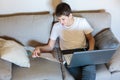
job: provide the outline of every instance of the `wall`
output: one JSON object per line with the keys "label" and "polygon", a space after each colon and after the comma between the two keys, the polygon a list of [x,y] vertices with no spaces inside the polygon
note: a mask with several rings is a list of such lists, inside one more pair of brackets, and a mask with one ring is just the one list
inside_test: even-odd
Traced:
{"label": "wall", "polygon": [[[91,10],[95,9],[93,10],[100,9],[104,9],[108,12],[110,12],[112,16],[111,27],[113,32],[120,42],[120,26],[119,28],[120,22],[119,23],[120,19],[120,9],[119,11],[120,5],[120,0],[62,0],[69,3],[73,10],[89,10],[93,9]],[[48,11],[53,12],[56,6],[61,0],[0,0],[0,14],[6,14],[18,12],[33,12],[44,11]]]}
{"label": "wall", "polygon": [[0,0],[0,14],[6,14],[18,12],[32,12],[45,11],[49,11],[53,12],[53,11],[56,6],[61,0]]}

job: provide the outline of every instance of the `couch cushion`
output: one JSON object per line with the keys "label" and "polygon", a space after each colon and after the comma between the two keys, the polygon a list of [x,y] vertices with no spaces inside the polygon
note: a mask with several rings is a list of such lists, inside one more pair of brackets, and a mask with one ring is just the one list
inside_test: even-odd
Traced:
{"label": "couch cushion", "polygon": [[116,72],[120,72],[120,46],[112,57],[109,63],[108,64],[109,71],[113,73]]}
{"label": "couch cushion", "polygon": [[60,65],[59,63],[50,61],[42,58],[30,58],[30,62],[31,66],[30,68],[25,68],[19,67],[15,65],[13,67],[13,74],[12,72],[13,75],[12,80],[62,80],[62,75]]}
{"label": "couch cushion", "polygon": [[120,72],[113,72],[110,80],[120,80]]}
{"label": "couch cushion", "polygon": [[52,26],[53,17],[52,14],[48,14],[47,12],[47,14],[41,13],[35,13],[29,14],[26,13],[22,14],[15,14],[7,16],[8,15],[0,16],[0,36],[11,38],[13,38],[25,45],[38,45],[38,43],[42,43],[46,44],[48,41],[50,35],[50,31]]}
{"label": "couch cushion", "polygon": [[102,32],[100,32],[96,35],[95,36],[95,43],[96,41],[95,45],[97,49],[109,49],[118,48],[119,44],[118,40],[116,38],[112,32],[109,28],[105,29],[100,31]]}
{"label": "couch cushion", "polygon": [[110,80],[111,78],[111,74],[108,70],[106,66],[104,64],[100,64],[96,66],[96,79],[94,80]]}
{"label": "couch cushion", "polygon": [[12,64],[11,63],[4,60],[0,59],[0,80],[11,80],[12,76]]}

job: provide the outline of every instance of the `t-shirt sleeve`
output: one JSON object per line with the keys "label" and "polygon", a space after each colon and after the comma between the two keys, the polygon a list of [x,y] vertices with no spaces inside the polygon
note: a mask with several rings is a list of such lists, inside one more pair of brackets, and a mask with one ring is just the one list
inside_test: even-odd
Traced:
{"label": "t-shirt sleeve", "polygon": [[54,25],[51,32],[50,39],[52,40],[56,40],[59,35],[59,28],[58,30],[59,26],[56,24],[54,24]]}
{"label": "t-shirt sleeve", "polygon": [[84,27],[83,30],[84,28],[84,33],[87,34],[92,33],[93,29],[86,19],[84,17],[83,22]]}

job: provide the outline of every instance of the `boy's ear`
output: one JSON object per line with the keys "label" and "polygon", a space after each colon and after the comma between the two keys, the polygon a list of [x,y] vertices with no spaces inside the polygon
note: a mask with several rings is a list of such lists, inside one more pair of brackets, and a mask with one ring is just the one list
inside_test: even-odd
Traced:
{"label": "boy's ear", "polygon": [[72,16],[72,13],[70,13],[70,16]]}
{"label": "boy's ear", "polygon": [[70,17],[72,17],[73,16],[71,12],[69,16]]}
{"label": "boy's ear", "polygon": [[72,17],[72,13],[71,14],[70,12],[69,17]]}

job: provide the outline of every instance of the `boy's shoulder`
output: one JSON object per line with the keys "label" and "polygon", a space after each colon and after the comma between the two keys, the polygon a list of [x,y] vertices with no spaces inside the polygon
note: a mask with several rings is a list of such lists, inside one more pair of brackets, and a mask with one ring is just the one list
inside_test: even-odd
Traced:
{"label": "boy's shoulder", "polygon": [[87,18],[81,17],[74,17],[75,21],[75,22],[82,23],[87,23],[89,22],[85,19]]}
{"label": "boy's shoulder", "polygon": [[79,20],[86,20],[86,18],[82,17],[76,17],[75,15],[74,19]]}
{"label": "boy's shoulder", "polygon": [[56,21],[53,25],[54,28],[60,29],[61,27],[61,25],[59,21]]}
{"label": "boy's shoulder", "polygon": [[54,26],[58,26],[61,25],[59,21],[55,21],[54,24]]}

